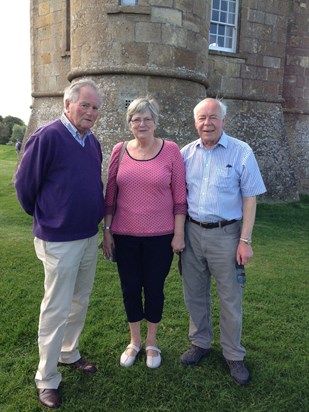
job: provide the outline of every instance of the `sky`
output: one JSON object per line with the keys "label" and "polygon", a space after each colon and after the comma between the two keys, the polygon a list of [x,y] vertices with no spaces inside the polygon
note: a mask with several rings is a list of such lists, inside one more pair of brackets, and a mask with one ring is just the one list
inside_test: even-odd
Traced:
{"label": "sky", "polygon": [[2,82],[1,88],[0,109],[0,114],[3,118],[9,115],[22,119],[27,125],[30,115],[30,107],[32,102],[31,93],[31,73],[30,50],[30,0],[11,0],[1,4],[0,41],[1,60],[0,71]]}

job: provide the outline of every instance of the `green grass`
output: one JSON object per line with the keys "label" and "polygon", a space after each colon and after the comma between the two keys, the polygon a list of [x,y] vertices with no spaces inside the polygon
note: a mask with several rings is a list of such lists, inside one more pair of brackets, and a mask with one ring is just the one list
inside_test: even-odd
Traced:
{"label": "green grass", "polygon": [[[166,301],[164,315],[159,331],[158,344],[162,350],[163,364],[158,370],[150,370],[145,365],[145,352],[141,354],[133,367],[128,370],[119,366],[119,356],[129,342],[128,328],[124,312],[116,267],[113,263],[99,259],[96,279],[85,328],[80,341],[80,350],[85,357],[96,362],[99,372],[91,377],[60,366],[63,377],[61,386],[63,401],[60,411],[71,412],[85,411],[90,412],[162,411],[181,412],[198,411],[288,412],[309,411],[309,357],[308,353],[309,323],[308,257],[309,225],[309,196],[303,196],[300,202],[288,204],[259,204],[254,234],[254,258],[247,267],[247,283],[244,296],[244,314],[243,343],[247,349],[246,363],[252,375],[252,382],[245,388],[234,384],[229,375],[221,354],[218,325],[219,311],[215,288],[213,288],[213,318],[215,329],[215,336],[212,353],[195,368],[182,367],[179,362],[179,356],[188,346],[188,316],[183,302],[182,287],[175,260],[165,288]],[[41,265],[34,254],[31,218],[23,212],[17,201],[12,181],[17,161],[14,147],[0,146],[0,378],[0,412],[34,412],[44,410],[37,401],[34,383],[34,376],[38,362],[37,331],[39,308],[43,292],[43,273]]]}

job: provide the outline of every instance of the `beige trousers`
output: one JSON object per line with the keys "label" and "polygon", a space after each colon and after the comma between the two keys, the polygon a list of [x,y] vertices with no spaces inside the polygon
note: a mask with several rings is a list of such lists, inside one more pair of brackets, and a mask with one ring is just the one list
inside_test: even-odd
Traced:
{"label": "beige trousers", "polygon": [[57,369],[58,361],[64,363],[72,363],[81,358],[78,349],[79,337],[84,326],[90,295],[93,285],[95,275],[98,253],[98,234],[90,238],[75,241],[61,242],[48,242],[35,238],[34,245],[37,256],[43,263],[45,274],[44,290],[45,291],[40,310],[38,337],[39,355],[40,359],[35,379],[38,388],[57,389],[61,381],[61,374]]}

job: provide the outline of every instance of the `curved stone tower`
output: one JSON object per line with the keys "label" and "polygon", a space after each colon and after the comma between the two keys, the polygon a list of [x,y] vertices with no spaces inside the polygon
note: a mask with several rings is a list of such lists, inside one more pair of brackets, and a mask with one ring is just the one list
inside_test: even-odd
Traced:
{"label": "curved stone tower", "polygon": [[209,25],[205,24],[205,16],[209,14],[210,0],[180,1],[177,7],[172,7],[173,2],[160,0],[140,1],[134,6],[120,6],[116,0],[110,0],[97,2],[88,0],[78,1],[48,1],[32,0],[32,58],[33,108],[28,133],[41,124],[56,117],[61,113],[63,89],[72,81],[85,76],[93,78],[100,88],[103,96],[103,105],[100,117],[94,130],[102,145],[105,162],[105,169],[112,146],[117,142],[130,138],[125,119],[126,108],[133,99],[139,96],[150,94],[158,99],[162,114],[157,131],[157,135],[177,142],[180,146],[196,137],[193,121],[192,109],[198,101],[206,96],[207,78],[208,31]]}
{"label": "curved stone tower", "polygon": [[161,114],[157,135],[177,142],[180,147],[198,137],[194,126],[193,109],[196,103],[207,96],[222,97],[228,106],[227,132],[249,143],[256,154],[268,191],[260,200],[289,201],[298,199],[298,190],[302,193],[309,193],[308,148],[308,44],[309,6],[304,2],[274,0],[267,2],[244,0],[240,1],[237,53],[228,53],[208,49],[208,38],[212,0],[137,0],[133,6],[120,5],[131,1],[111,0],[31,0],[32,93],[33,105],[26,138],[38,127],[61,115],[63,106],[63,90],[70,82],[85,76],[93,78],[100,88],[103,98],[103,106],[94,130],[101,143],[104,157],[104,180],[111,150],[115,143],[131,138],[125,119],[127,106],[135,97],[151,94],[160,102]]}

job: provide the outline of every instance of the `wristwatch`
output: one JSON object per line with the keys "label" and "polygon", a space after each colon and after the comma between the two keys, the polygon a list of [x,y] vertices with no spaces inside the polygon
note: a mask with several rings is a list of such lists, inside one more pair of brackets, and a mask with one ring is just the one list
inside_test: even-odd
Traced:
{"label": "wristwatch", "polygon": [[103,226],[103,230],[110,230],[110,226]]}
{"label": "wristwatch", "polygon": [[252,240],[249,238],[241,238],[239,239],[248,245],[251,245],[252,244]]}

